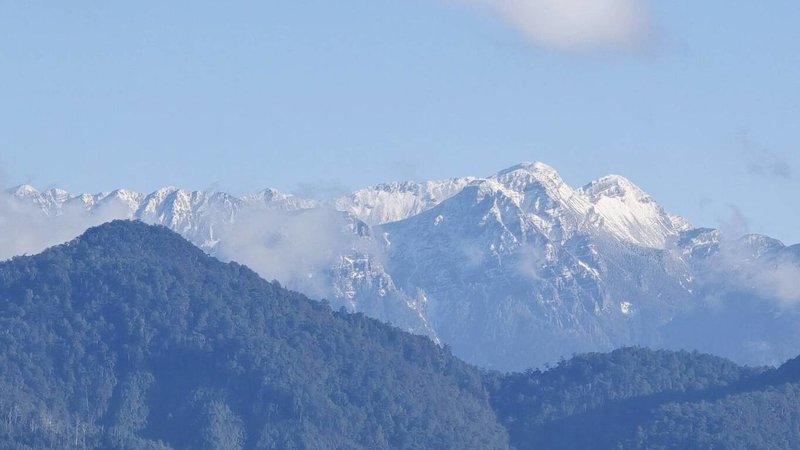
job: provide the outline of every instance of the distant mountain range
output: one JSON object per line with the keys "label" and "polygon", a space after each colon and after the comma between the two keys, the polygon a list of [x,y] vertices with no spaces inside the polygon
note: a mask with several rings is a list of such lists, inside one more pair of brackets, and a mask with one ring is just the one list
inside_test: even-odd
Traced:
{"label": "distant mountain range", "polygon": [[[63,227],[74,236],[85,226],[116,218],[129,218],[170,227],[213,256],[246,264],[263,276],[314,297],[326,298],[335,306],[358,311],[451,346],[455,354],[484,367],[513,370],[550,363],[577,352],[607,350],[628,345],[697,349],[729,357],[740,363],[777,364],[795,355],[800,347],[800,284],[800,246],[789,247],[762,235],[728,238],[715,229],[694,229],[685,219],[665,211],[656,201],[623,176],[607,176],[576,189],[565,183],[554,169],[540,162],[517,165],[485,178],[464,177],[441,181],[380,184],[330,201],[301,198],[269,189],[241,198],[218,192],[192,192],[167,187],[147,195],[124,190],[92,195],[73,195],[55,188],[42,193],[27,185],[9,190],[16,209],[21,207],[33,233]],[[1,255],[38,251],[41,240],[0,241]]]}

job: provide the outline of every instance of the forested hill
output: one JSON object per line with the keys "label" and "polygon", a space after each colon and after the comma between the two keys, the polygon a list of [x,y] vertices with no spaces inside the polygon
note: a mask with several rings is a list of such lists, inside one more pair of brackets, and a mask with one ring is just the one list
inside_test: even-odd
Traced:
{"label": "forested hill", "polygon": [[119,220],[90,230],[78,239],[35,256],[16,258],[0,265],[0,446],[12,448],[389,448],[506,448],[507,434],[496,421],[478,372],[423,337],[410,335],[360,315],[332,312],[329,307],[265,281],[244,266],[216,261],[168,229]]}
{"label": "forested hill", "polygon": [[493,405],[501,421],[508,428],[511,445],[519,449],[552,448],[584,449],[597,448],[641,448],[800,449],[800,358],[788,362],[777,369],[740,367],[724,359],[698,353],[659,351],[628,347],[607,354],[589,354],[576,356],[547,371],[530,371],[502,376],[490,374],[486,377]]}
{"label": "forested hill", "polygon": [[219,263],[168,229],[120,220],[89,230],[78,239],[36,255],[0,263],[0,448],[207,449],[271,448],[283,449],[396,448],[464,449],[543,448],[800,448],[800,358],[777,369],[740,367],[724,359],[701,354],[628,348],[605,354],[579,355],[548,370],[509,374],[486,372],[465,364],[424,337],[411,335],[358,314],[334,312],[323,302],[313,301],[263,280],[243,265]]}

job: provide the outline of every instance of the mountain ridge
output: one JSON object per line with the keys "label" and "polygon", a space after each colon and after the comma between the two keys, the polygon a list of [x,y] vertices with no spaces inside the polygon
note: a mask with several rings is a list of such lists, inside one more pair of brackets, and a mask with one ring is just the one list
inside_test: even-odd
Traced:
{"label": "mountain ridge", "polygon": [[[789,330],[799,322],[800,293],[790,281],[800,275],[800,263],[781,242],[757,236],[732,241],[714,229],[693,229],[687,220],[666,212],[652,197],[623,176],[609,175],[579,187],[568,186],[555,169],[541,162],[521,163],[486,177],[462,177],[442,181],[384,183],[326,202],[304,199],[271,189],[240,197],[220,193],[163,188],[147,195],[124,190],[95,195],[74,196],[53,189],[42,194],[28,185],[12,191],[10,196],[37,209],[49,221],[33,229],[58,227],[62,221],[79,233],[77,216],[99,221],[127,217],[170,227],[210,254],[249,265],[265,277],[315,297],[328,298],[334,306],[366,314],[452,346],[459,356],[478,365],[506,370],[537,366],[576,352],[600,351],[628,345],[699,349],[729,357],[741,363],[776,364],[792,356],[797,340]],[[746,339],[733,335],[736,321],[762,317]],[[701,317],[718,324],[719,334],[699,332],[704,327]],[[768,316],[780,316],[781,326],[769,327]],[[533,345],[548,349],[533,356],[527,350]]]}
{"label": "mountain ridge", "polygon": [[[486,178],[472,177],[460,177],[439,181],[409,181],[384,183],[357,190],[350,194],[336,198],[328,202],[287,194],[275,189],[269,188],[239,197],[217,191],[190,191],[171,186],[162,187],[148,194],[122,189],[94,194],[71,194],[61,189],[53,188],[41,192],[31,185],[21,185],[5,190],[15,197],[31,201],[49,215],[57,215],[63,207],[80,206],[90,210],[116,200],[126,206],[128,218],[142,218],[148,214],[152,215],[171,196],[179,197],[171,201],[173,209],[180,211],[187,206],[200,207],[204,200],[235,203],[238,207],[258,204],[269,209],[290,210],[307,209],[327,205],[351,214],[371,226],[402,220],[431,208],[448,199],[470,184],[493,179],[521,194],[532,183],[538,184],[549,195],[564,203],[572,205],[570,209],[582,215],[587,215],[589,207],[595,206],[590,199],[591,187],[612,179],[641,195],[649,202],[655,203],[650,196],[624,177],[611,175],[595,180],[580,188],[572,188],[565,183],[554,168],[541,162],[536,161],[515,165]],[[634,243],[642,245],[664,245],[659,239],[646,239]],[[670,215],[679,227],[688,227],[688,221],[677,216]]]}

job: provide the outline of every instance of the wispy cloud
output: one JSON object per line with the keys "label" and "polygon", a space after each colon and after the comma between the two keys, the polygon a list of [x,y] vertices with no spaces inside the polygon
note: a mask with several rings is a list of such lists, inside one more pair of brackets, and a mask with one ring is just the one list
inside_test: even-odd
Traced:
{"label": "wispy cloud", "polygon": [[707,267],[708,271],[703,274],[718,284],[718,292],[731,288],[740,292],[748,292],[760,299],[771,301],[777,306],[786,309],[800,306],[800,285],[797,281],[800,277],[800,261],[792,257],[781,242],[763,235],[750,234],[750,221],[736,205],[729,205],[727,214],[718,216],[720,236],[719,250]]}
{"label": "wispy cloud", "polygon": [[752,160],[748,165],[748,171],[751,175],[782,179],[787,180],[792,179],[793,175],[792,167],[788,161],[770,152],[764,151],[760,153],[757,159]]}
{"label": "wispy cloud", "polygon": [[800,305],[800,286],[797,281],[800,277],[800,268],[799,266],[783,261],[782,262],[765,265],[760,271],[757,271],[752,281],[752,285],[761,292],[778,301],[780,305],[785,308],[793,308]]}
{"label": "wispy cloud", "polygon": [[516,267],[520,274],[532,281],[538,281],[542,280],[541,270],[548,265],[547,248],[541,248],[531,243],[523,245],[519,250],[518,255],[519,260]]}
{"label": "wispy cloud", "polygon": [[710,268],[712,275],[727,288],[731,288],[743,292],[748,292],[777,306],[782,309],[792,309],[800,306],[800,286],[797,282],[800,277],[800,266],[797,261],[787,256],[780,243],[765,237],[752,236],[751,238],[745,238],[729,241],[722,240],[719,254],[715,258]]}
{"label": "wispy cloud", "polygon": [[646,0],[443,0],[452,3],[475,7],[493,13],[515,28],[532,43],[552,49],[571,51],[602,50],[610,49],[632,51],[645,47],[653,33],[651,14]]}
{"label": "wispy cloud", "polygon": [[732,204],[728,206],[726,213],[727,214],[717,215],[718,229],[720,230],[721,236],[724,240],[729,241],[736,240],[750,232],[750,221],[744,214],[738,206]]}
{"label": "wispy cloud", "polygon": [[252,208],[242,210],[234,222],[226,224],[219,231],[221,239],[214,255],[226,260],[233,260],[247,265],[267,279],[276,279],[291,288],[300,290],[309,295],[317,297],[330,297],[332,281],[328,278],[330,269],[344,256],[352,253],[377,254],[377,247],[371,245],[373,241],[360,238],[354,227],[354,222],[344,214],[327,207],[292,212],[270,211]]}
{"label": "wispy cloud", "polygon": [[777,153],[768,149],[757,146],[753,141],[747,131],[742,131],[739,139],[742,150],[746,156],[747,160],[746,170],[752,176],[771,179],[790,180],[793,178],[793,168],[789,160]]}
{"label": "wispy cloud", "polygon": [[77,205],[68,205],[56,216],[48,216],[32,203],[20,200],[5,191],[0,191],[0,260],[5,260],[14,256],[26,254],[36,254],[51,246],[66,242],[76,237],[89,228],[117,218],[126,218],[126,211],[119,205],[108,205],[90,213]]}

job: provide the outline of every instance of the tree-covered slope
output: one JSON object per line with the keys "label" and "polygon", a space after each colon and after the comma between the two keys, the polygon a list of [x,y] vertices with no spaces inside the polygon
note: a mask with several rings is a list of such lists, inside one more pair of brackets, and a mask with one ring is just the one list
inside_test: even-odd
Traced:
{"label": "tree-covered slope", "polygon": [[511,445],[518,449],[549,448],[585,449],[606,448],[680,448],[717,449],[740,448],[751,449],[800,448],[800,359],[791,361],[776,369],[740,367],[724,359],[696,353],[659,351],[627,347],[607,354],[590,354],[577,356],[549,370],[487,377],[493,405],[501,421],[508,429]]}
{"label": "tree-covered slope", "polygon": [[611,353],[578,355],[544,371],[505,374],[483,372],[460,361],[424,337],[411,335],[358,314],[333,312],[328,306],[263,280],[244,266],[218,262],[165,228],[120,221],[94,228],[72,242],[31,257],[19,257],[0,265],[0,448],[86,448],[123,449],[210,448],[428,448],[432,449],[633,448],[800,448],[800,357],[774,369],[740,367],[725,359],[695,353],[626,348]]}
{"label": "tree-covered slope", "polygon": [[74,241],[31,257],[19,257],[0,265],[0,445],[10,448],[403,448],[504,448],[508,440],[490,407],[479,373],[422,337],[411,335],[359,315],[332,312],[329,307],[263,280],[244,266],[217,262],[168,229],[131,222],[117,221],[91,229]]}

